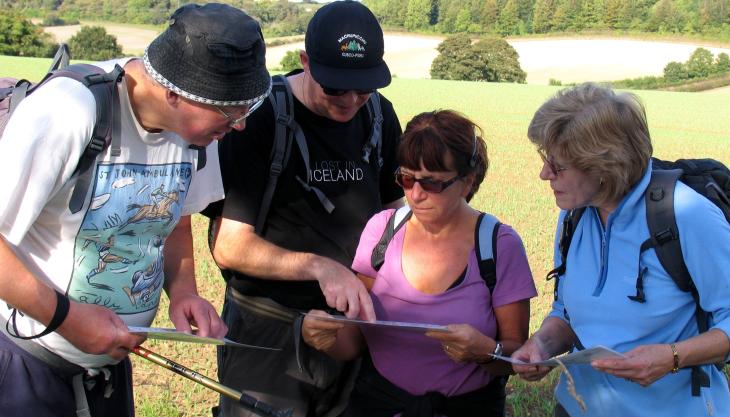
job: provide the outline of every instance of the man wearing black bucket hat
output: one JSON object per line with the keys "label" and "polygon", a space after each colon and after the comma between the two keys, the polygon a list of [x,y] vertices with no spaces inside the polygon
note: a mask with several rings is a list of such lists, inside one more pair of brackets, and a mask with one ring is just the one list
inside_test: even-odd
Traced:
{"label": "man wearing black bucket hat", "polygon": [[[301,53],[302,70],[291,72],[281,79],[275,78],[271,99],[249,120],[246,131],[230,133],[218,146],[226,195],[225,203],[208,209],[213,221],[214,257],[229,279],[224,314],[230,337],[248,343],[285,346],[283,353],[270,354],[244,350],[224,349],[219,352],[219,376],[222,382],[280,407],[294,406],[295,417],[337,415],[349,392],[348,383],[353,364],[338,362],[300,343],[300,311],[330,307],[353,317],[375,319],[369,292],[349,269],[361,232],[368,219],[383,208],[402,206],[403,191],[394,183],[395,150],[402,130],[391,103],[375,91],[390,84],[391,74],[383,59],[384,45],[383,32],[373,14],[358,1],[337,1],[321,7],[310,20],[305,37],[306,51]],[[227,417],[252,415],[224,398],[218,415]],[[278,148],[289,156],[277,162]],[[280,147],[279,138],[288,136],[287,143]],[[273,187],[270,178],[279,175]]]}
{"label": "man wearing black bucket hat", "polygon": [[[207,146],[232,130],[243,130],[246,118],[269,94],[271,80],[265,68],[265,49],[259,25],[242,11],[222,4],[186,5],[174,13],[167,28],[146,50],[142,59],[128,58],[96,64],[113,77],[105,83],[111,103],[112,134],[109,143],[99,143],[86,178],[76,167],[97,124],[97,110],[104,114],[103,102],[78,80],[63,76],[47,81],[20,103],[10,119],[0,142],[0,262],[0,416],[133,416],[134,412],[129,351],[144,340],[142,336],[129,333],[128,326],[149,326],[155,315],[163,288],[170,299],[169,317],[178,330],[189,331],[193,325],[201,335],[223,336],[227,329],[211,304],[198,296],[194,274],[190,215],[224,196],[215,144]],[[76,208],[74,193],[83,191]]]}

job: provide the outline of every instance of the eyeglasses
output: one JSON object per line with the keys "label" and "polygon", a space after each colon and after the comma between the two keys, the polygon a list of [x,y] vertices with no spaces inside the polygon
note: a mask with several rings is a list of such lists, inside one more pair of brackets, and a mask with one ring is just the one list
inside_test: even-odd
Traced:
{"label": "eyeglasses", "polygon": [[416,178],[412,175],[399,172],[395,174],[395,182],[404,189],[408,190],[412,189],[415,183],[419,183],[423,190],[430,193],[440,193],[453,184],[462,178],[462,176],[458,175],[450,180],[442,181],[426,178]]}
{"label": "eyeglasses", "polygon": [[236,118],[226,112],[218,106],[214,106],[215,109],[229,121],[229,126],[233,127],[240,124],[247,118],[257,109],[261,106],[265,99],[262,99],[250,106],[246,112],[243,115]]}
{"label": "eyeglasses", "polygon": [[365,95],[372,94],[376,89],[361,90],[343,89],[339,89],[328,87],[322,85],[323,92],[329,96],[336,96],[338,97],[343,95],[350,91],[354,91],[358,95]]}
{"label": "eyeglasses", "polygon": [[547,165],[551,172],[554,176],[558,176],[561,172],[566,170],[570,168],[568,167],[560,166],[540,152],[539,153],[539,154],[544,164]]}

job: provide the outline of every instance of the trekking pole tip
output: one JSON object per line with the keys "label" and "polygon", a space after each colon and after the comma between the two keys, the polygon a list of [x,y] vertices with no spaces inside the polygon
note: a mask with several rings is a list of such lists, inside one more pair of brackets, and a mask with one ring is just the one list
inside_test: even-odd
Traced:
{"label": "trekking pole tip", "polygon": [[275,417],[292,417],[293,413],[293,408],[287,408],[289,409],[275,411],[274,413]]}

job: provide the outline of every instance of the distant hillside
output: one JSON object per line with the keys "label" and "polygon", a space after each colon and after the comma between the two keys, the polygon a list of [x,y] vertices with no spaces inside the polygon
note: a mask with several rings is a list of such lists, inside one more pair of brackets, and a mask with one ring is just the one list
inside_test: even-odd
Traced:
{"label": "distant hillside", "polygon": [[363,0],[386,26],[393,28],[401,28],[411,31],[432,31],[442,33],[468,32],[473,33],[491,33],[503,35],[515,35],[535,33],[571,32],[606,30],[613,31],[635,31],[665,34],[699,34],[718,39],[730,40],[730,0],[498,0]]}
{"label": "distant hillside", "polygon": [[[362,0],[376,15],[384,26],[391,29],[444,34],[467,32],[476,34],[521,35],[537,33],[616,32],[640,32],[664,35],[689,35],[726,41],[730,41],[730,0],[464,0]],[[102,20],[124,23],[160,24],[166,20],[174,9],[191,1],[147,0],[0,0],[0,9],[10,8],[19,9],[31,17],[45,17],[50,13],[69,19]],[[282,0],[231,0],[226,2],[247,11],[261,22],[266,36],[283,36],[303,33],[312,14],[321,4],[313,2],[292,3]]]}
{"label": "distant hillside", "polygon": [[[159,24],[166,22],[172,12],[180,6],[193,1],[144,0],[0,0],[0,10],[11,9],[19,10],[31,17],[46,17],[50,14],[69,20],[111,21],[120,23]],[[322,5],[314,3],[290,3],[286,1],[270,1],[232,0],[227,3],[245,10],[261,22],[266,36],[282,36],[302,34],[314,11]]]}

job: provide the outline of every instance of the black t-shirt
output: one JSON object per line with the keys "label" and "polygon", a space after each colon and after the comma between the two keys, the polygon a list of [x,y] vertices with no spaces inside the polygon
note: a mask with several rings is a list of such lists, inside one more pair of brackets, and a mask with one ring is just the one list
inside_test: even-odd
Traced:
{"label": "black t-shirt", "polygon": [[[383,115],[382,148],[383,167],[378,173],[375,149],[368,164],[362,161],[363,146],[369,138],[372,120],[365,105],[350,122],[342,123],[314,114],[294,97],[294,115],[306,138],[310,157],[310,184],[322,190],[336,208],[328,214],[314,193],[305,191],[295,178],[307,179],[306,167],[296,144],[292,145],[291,156],[279,179],[263,233],[265,240],[289,250],[315,253],[335,260],[349,268],[355,253],[360,235],[368,219],[382,209],[382,205],[403,197],[403,190],[395,184],[393,175],[397,167],[395,152],[401,133],[400,125],[391,103],[381,95],[381,103]],[[254,225],[269,175],[269,163],[275,128],[274,111],[269,100],[247,120],[246,127],[242,132],[234,131],[219,143],[219,154],[226,196],[222,211],[223,217]],[[249,295],[267,296],[284,305],[297,309],[325,308],[326,304],[317,282],[264,280],[236,273],[230,285]]]}

